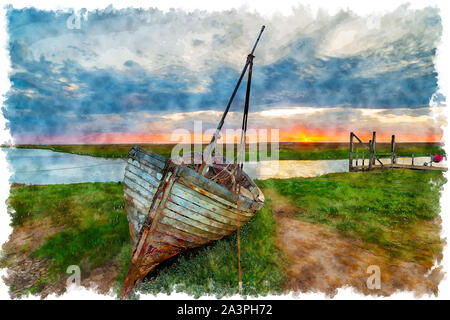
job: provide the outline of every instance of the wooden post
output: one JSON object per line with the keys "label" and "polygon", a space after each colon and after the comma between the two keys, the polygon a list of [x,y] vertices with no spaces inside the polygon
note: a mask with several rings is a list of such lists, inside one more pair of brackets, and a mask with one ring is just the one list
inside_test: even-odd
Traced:
{"label": "wooden post", "polygon": [[373,159],[372,144],[372,140],[369,140],[369,168],[367,169],[371,170],[372,168]]}
{"label": "wooden post", "polygon": [[372,156],[373,165],[377,164],[376,163],[376,133],[374,130],[373,132],[372,144],[372,148],[373,158]]}
{"label": "wooden post", "polygon": [[412,166],[414,166],[414,154],[412,154]]}
{"label": "wooden post", "polygon": [[430,155],[430,168],[432,166],[433,162],[433,157],[434,156]]}
{"label": "wooden post", "polygon": [[358,149],[356,152],[356,168],[358,166],[359,154]]}
{"label": "wooden post", "polygon": [[362,166],[364,170],[365,159],[365,155],[363,150],[362,155]]}
{"label": "wooden post", "polygon": [[395,161],[395,135],[392,135],[391,140],[391,168],[392,168]]}
{"label": "wooden post", "polygon": [[353,171],[352,170],[353,164],[353,132],[350,132],[350,136],[349,153],[349,172]]}

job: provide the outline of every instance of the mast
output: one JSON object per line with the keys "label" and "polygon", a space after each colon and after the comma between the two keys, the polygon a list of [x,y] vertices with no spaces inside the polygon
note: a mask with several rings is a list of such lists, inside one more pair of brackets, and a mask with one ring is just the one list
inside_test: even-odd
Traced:
{"label": "mast", "polygon": [[[263,31],[264,31],[265,27],[264,25],[263,25],[251,52],[247,57],[247,61],[246,62],[236,85],[229,100],[226,108],[224,112],[217,128],[216,132],[220,132],[224,123],[226,117],[233,101],[236,94],[240,86],[242,80],[246,72],[248,67],[253,61],[254,56],[253,54],[259,41]],[[215,135],[214,135],[210,143],[213,143],[215,139]]]}
{"label": "mast", "polygon": [[[226,117],[230,109],[232,103],[239,88],[243,78],[249,67],[252,68],[254,55],[253,54],[259,42],[261,36],[266,26],[263,25],[257,38],[252,50],[248,56],[246,62],[234,89],[227,104],[226,108],[223,114],[216,130],[211,140],[209,145],[205,149],[204,154],[207,157],[203,157],[203,162],[199,170],[202,174],[206,173],[207,169],[206,163],[210,161],[213,148],[214,148],[215,144],[220,137],[220,132],[223,126]],[[247,117],[246,112],[248,113],[248,103],[250,91],[251,78],[252,74],[250,70],[249,74],[247,86],[246,100],[244,110],[243,130],[246,129],[247,128],[246,121]],[[245,128],[244,127],[244,120],[245,122]]]}

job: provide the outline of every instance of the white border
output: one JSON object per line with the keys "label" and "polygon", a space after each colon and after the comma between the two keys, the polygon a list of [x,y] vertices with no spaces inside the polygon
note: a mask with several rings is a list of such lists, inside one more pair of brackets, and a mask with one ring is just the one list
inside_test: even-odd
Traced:
{"label": "white border", "polygon": [[[94,2],[90,0],[57,0],[25,1],[10,1],[14,8],[33,7],[50,10],[72,8],[77,9],[85,8],[91,10],[98,8],[104,9],[111,4],[117,9],[129,7],[155,7],[165,11],[171,8],[179,8],[188,11],[199,9],[214,11],[245,7],[251,10],[257,11],[266,16],[270,16],[275,13],[289,14],[292,8],[299,4],[308,5],[315,12],[320,8],[325,9],[331,14],[347,8],[360,15],[367,15],[373,13],[384,13],[394,10],[409,1],[385,0],[370,1],[346,0],[333,1],[319,0],[287,0],[269,1],[231,0],[225,1],[191,0],[187,1],[173,0],[155,0],[151,1],[137,0],[122,1],[114,0],[99,0]],[[418,0],[409,2],[411,8],[423,8],[429,6],[436,6],[440,8],[443,28],[443,35],[441,44],[438,49],[436,64],[439,72],[439,81],[440,91],[450,100],[449,58],[450,54],[450,13],[448,1],[430,1]],[[0,225],[0,243],[4,243],[11,232],[5,202],[9,194],[9,186],[8,179],[10,175],[4,154],[0,151]],[[2,67],[0,73],[0,98],[3,106],[4,95],[10,86],[7,72],[10,68],[7,46],[7,37],[5,16],[6,12],[5,7],[0,7],[0,63]],[[450,227],[450,219],[446,214],[450,206],[450,187],[447,183],[441,198],[443,229],[443,238],[448,238]],[[114,297],[99,295],[87,290],[77,290],[73,289],[60,297],[50,296],[49,299],[111,299]],[[374,297],[361,295],[348,288],[340,289],[334,299],[375,299]],[[312,294],[306,294],[264,297],[263,299],[326,299],[324,294]],[[449,275],[440,283],[438,299],[450,299],[450,286]],[[141,295],[141,299],[194,299],[188,295],[179,293],[168,296],[160,293],[157,297],[149,295]],[[0,144],[11,139],[8,131],[3,129],[5,124],[4,118],[0,115]],[[375,298],[378,299],[415,299],[412,293],[402,292],[386,298]],[[450,264],[450,252],[447,245],[444,250],[443,270],[448,273]],[[0,299],[9,299],[8,290],[4,283],[0,280]],[[444,141],[450,141],[449,131],[444,130]],[[435,296],[425,296],[421,299],[435,299]],[[445,108],[446,117],[449,118],[449,111]],[[203,297],[202,299],[214,299],[214,297]],[[0,276],[5,273],[4,269],[0,272]],[[33,300],[39,297],[28,297]],[[230,298],[239,298],[237,295]],[[450,178],[447,172],[446,177]]]}

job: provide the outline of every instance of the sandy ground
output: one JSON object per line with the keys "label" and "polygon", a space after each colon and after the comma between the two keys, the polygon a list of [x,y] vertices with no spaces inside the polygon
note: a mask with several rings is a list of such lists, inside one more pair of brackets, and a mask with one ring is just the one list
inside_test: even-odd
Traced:
{"label": "sandy ground", "polygon": [[[8,254],[8,265],[6,277],[3,277],[3,281],[10,287],[10,294],[12,298],[16,298],[20,297],[21,293],[32,287],[35,283],[41,279],[45,279],[48,275],[48,261],[30,257],[30,253],[39,248],[51,234],[62,230],[65,227],[51,227],[51,222],[47,223],[42,223],[38,226],[34,226],[30,224],[24,224],[23,226],[16,228],[10,236],[8,241],[2,246],[2,250]],[[81,285],[87,288],[95,289],[98,293],[105,294],[109,293],[114,284],[119,267],[113,260],[111,263],[104,267],[95,268],[87,274],[83,274],[83,268],[81,267],[82,272],[81,279]],[[60,294],[64,293],[66,289],[66,280],[69,275],[62,277],[59,282],[48,284],[42,284],[41,291],[38,293],[42,299],[53,293]],[[46,225],[50,225],[47,227],[42,227]]]}
{"label": "sandy ground", "polygon": [[[278,244],[285,253],[290,263],[286,268],[286,272],[288,279],[288,289],[298,292],[323,292],[331,297],[337,293],[337,289],[343,287],[350,287],[363,294],[386,296],[398,291],[412,291],[417,297],[426,294],[438,294],[438,285],[443,276],[439,267],[431,271],[417,263],[407,262],[386,257],[365,249],[360,242],[343,237],[332,231],[329,227],[300,221],[294,215],[302,214],[290,208],[276,208],[275,218],[278,224],[277,232]],[[379,265],[381,277],[381,289],[368,289],[366,282],[372,273],[367,273],[367,268],[372,265]]]}

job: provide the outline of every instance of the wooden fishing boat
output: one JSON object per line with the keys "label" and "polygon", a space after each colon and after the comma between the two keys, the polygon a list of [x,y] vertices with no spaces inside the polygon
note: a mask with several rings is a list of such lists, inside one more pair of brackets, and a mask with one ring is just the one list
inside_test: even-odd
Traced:
{"label": "wooden fishing boat", "polygon": [[136,285],[154,268],[163,261],[179,253],[221,238],[237,230],[255,214],[264,205],[264,195],[252,180],[242,169],[242,162],[231,162],[213,151],[225,118],[245,72],[249,69],[241,145],[245,145],[245,133],[247,126],[247,119],[253,59],[253,53],[264,28],[263,26],[251,53],[248,55],[246,64],[211,142],[202,154],[200,163],[195,162],[197,155],[193,154],[173,159],[164,157],[136,146],[130,150],[124,178],[124,197],[132,244],[132,256],[128,273],[121,291],[121,297],[128,297]]}

